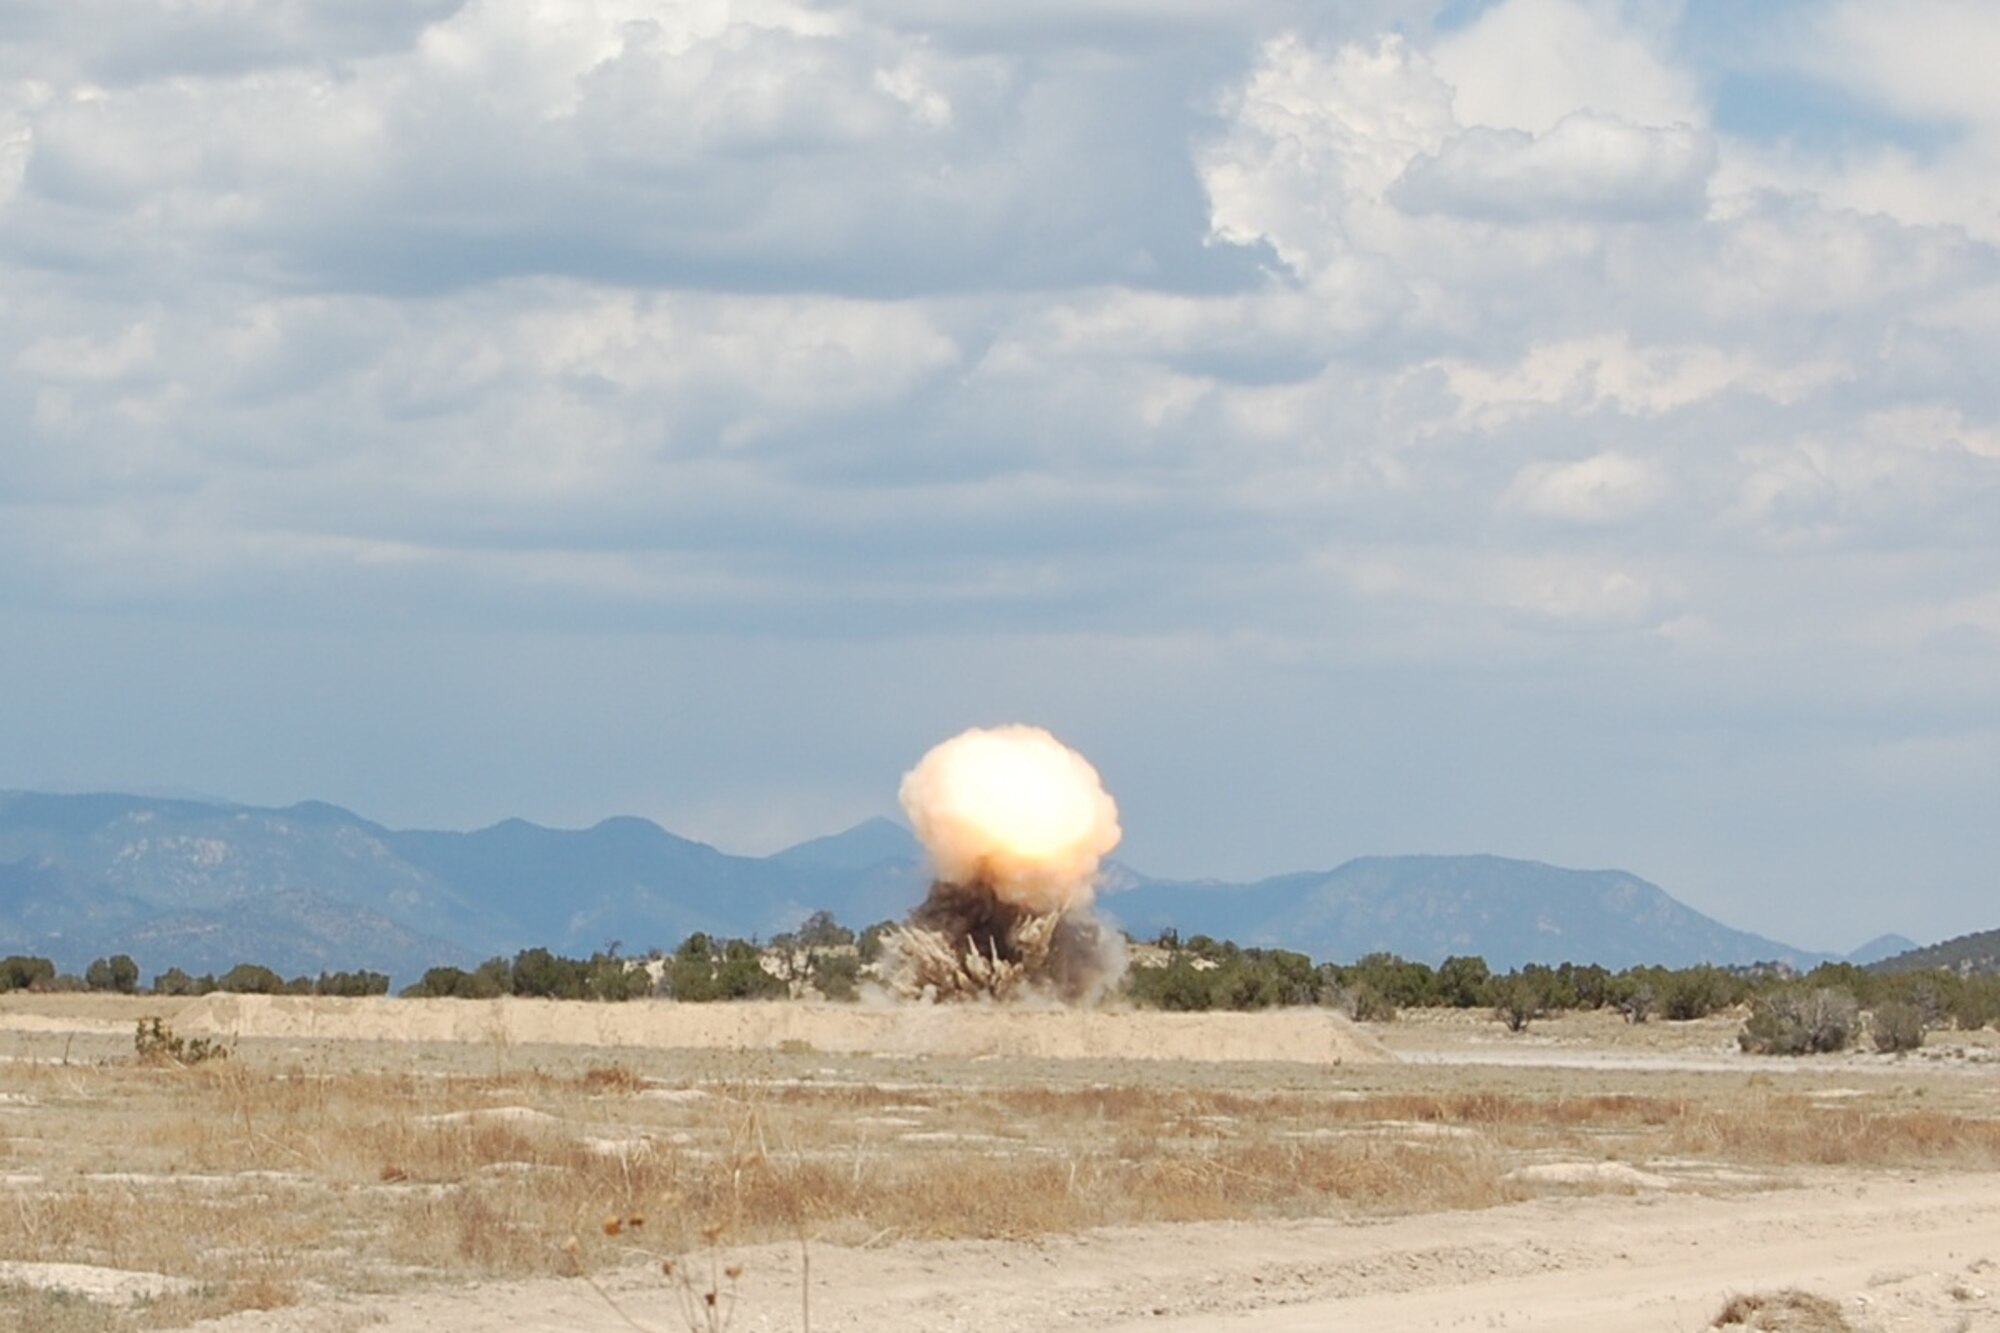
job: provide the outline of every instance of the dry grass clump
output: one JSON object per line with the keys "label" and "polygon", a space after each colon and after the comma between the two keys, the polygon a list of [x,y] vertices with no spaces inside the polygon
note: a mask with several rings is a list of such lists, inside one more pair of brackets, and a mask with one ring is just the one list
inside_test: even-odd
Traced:
{"label": "dry grass clump", "polygon": [[1686,1150],[1759,1165],[1899,1166],[1918,1162],[1986,1167],[2000,1165],[2000,1121],[1918,1108],[1883,1111],[1851,1106],[1827,1107],[1802,1097],[1766,1095],[1724,1112],[1714,1108],[1689,1112],[1674,1123],[1675,1140]]}
{"label": "dry grass clump", "polygon": [[642,1090],[646,1082],[643,1076],[621,1064],[589,1066],[578,1078],[578,1084],[584,1092],[601,1095],[634,1094]]}
{"label": "dry grass clump", "polygon": [[987,1095],[993,1103],[1015,1113],[1030,1116],[1054,1116],[1091,1121],[1122,1121],[1192,1115],[1237,1117],[1253,1115],[1297,1116],[1325,1104],[1325,1099],[1294,1094],[1252,1094],[1221,1090],[1195,1090],[1152,1088],[1128,1085],[1096,1085],[1083,1088],[1049,1088],[1021,1087],[996,1089]]}
{"label": "dry grass clump", "polygon": [[1345,1206],[1371,1211],[1419,1212],[1487,1207],[1525,1197],[1521,1189],[1505,1180],[1501,1158],[1478,1145],[1322,1141],[1263,1143],[1222,1148],[1213,1154],[1176,1156],[1140,1164],[1135,1172],[1142,1195],[1152,1200],[1147,1220],[1196,1221],[1253,1216],[1301,1216],[1323,1214]]}
{"label": "dry grass clump", "polygon": [[132,1067],[71,1070],[38,1115],[45,1183],[0,1215],[0,1253],[30,1261],[80,1262],[194,1278],[202,1295],[158,1304],[155,1315],[267,1308],[321,1287],[384,1288],[432,1278],[574,1272],[630,1254],[633,1216],[653,1218],[645,1238],[654,1253],[691,1253],[708,1225],[745,1244],[804,1236],[854,1243],[876,1237],[1023,1237],[1113,1223],[1308,1214],[1346,1207],[1412,1209],[1479,1206],[1512,1197],[1497,1157],[1477,1143],[1413,1144],[1310,1135],[1327,1120],[1324,1098],[1154,1088],[908,1089],[736,1081],[642,1096],[644,1079],[596,1074],[416,1078],[406,1074],[263,1067],[241,1060],[170,1072]]}
{"label": "dry grass clump", "polygon": [[1763,1330],[1769,1333],[1856,1333],[1855,1327],[1846,1319],[1837,1303],[1827,1298],[1796,1289],[1787,1289],[1778,1292],[1740,1295],[1729,1298],[1709,1328]]}
{"label": "dry grass clump", "polygon": [[1395,1121],[1473,1127],[1505,1146],[1563,1141],[1563,1131],[1624,1135],[1662,1154],[1698,1154],[1750,1165],[1893,1166],[1920,1163],[2000,1166],[2000,1120],[1918,1107],[1827,1106],[1806,1095],[1774,1093],[1760,1086],[1728,1103],[1705,1097],[1616,1094],[1544,1097],[1486,1092],[1454,1095],[1390,1094],[1357,1099],[1327,1109],[1334,1119],[1364,1122]]}
{"label": "dry grass clump", "polygon": [[1697,1098],[1623,1093],[1549,1096],[1491,1091],[1457,1093],[1386,1093],[1355,1100],[1332,1110],[1337,1117],[1352,1120],[1390,1120],[1485,1127],[1528,1126],[1537,1128],[1656,1127],[1671,1125],[1701,1114],[1711,1101]]}

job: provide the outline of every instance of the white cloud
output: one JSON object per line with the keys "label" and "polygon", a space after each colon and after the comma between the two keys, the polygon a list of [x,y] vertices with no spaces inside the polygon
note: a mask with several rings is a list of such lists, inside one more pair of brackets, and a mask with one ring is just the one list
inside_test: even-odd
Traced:
{"label": "white cloud", "polygon": [[1955,226],[1991,245],[2000,241],[2000,88],[1989,73],[2000,60],[2000,12],[1969,0],[1923,0],[1893,7],[1841,0],[1807,9],[1783,43],[1774,44],[1769,60],[1784,75],[1830,84],[1868,114],[1902,122],[1908,136],[1849,135],[1829,146],[1804,147],[1787,141],[1731,144],[1723,175],[1747,185],[1808,192],[1831,205],[1886,215],[1906,224]]}
{"label": "white cloud", "polygon": [[1993,465],[2000,460],[2000,435],[1991,424],[1974,424],[1958,409],[1929,405],[1885,408],[1796,438],[1747,442],[1739,449],[1745,470],[1731,520],[1748,525],[1767,541],[1780,546],[1843,549],[1874,547],[1945,550],[1986,545],[1984,509],[2000,484]]}
{"label": "white cloud", "polygon": [[[1417,607],[1425,617],[1455,617],[1460,634],[1476,625],[1488,636],[1519,627],[1531,636],[1542,630],[1609,632],[1650,631],[1672,615],[1681,593],[1650,575],[1595,556],[1527,552],[1485,555],[1417,549],[1385,549],[1363,554],[1333,548],[1318,554],[1317,566],[1363,599],[1394,606]],[[1479,619],[1496,613],[1503,618],[1498,625]],[[1465,643],[1448,633],[1440,637],[1444,643]],[[1505,639],[1488,639],[1489,649]]]}
{"label": "white cloud", "polygon": [[105,338],[90,335],[48,336],[35,339],[15,358],[16,369],[39,379],[58,382],[98,383],[123,381],[152,366],[158,354],[154,333],[149,323],[135,323]]}
{"label": "white cloud", "polygon": [[[1097,149],[1134,113],[1122,102],[1079,96],[1103,71],[1058,63],[1030,68],[1013,52],[945,51],[919,31],[897,30],[856,11],[778,3],[667,5],[654,0],[601,0],[579,5],[468,4],[430,24],[405,49],[369,50],[340,65],[287,65],[237,76],[100,86],[73,76],[39,106],[14,109],[23,183],[9,219],[24,242],[82,270],[123,262],[145,282],[193,259],[287,285],[401,292],[551,273],[661,286],[802,286],[874,293],[1046,280],[1046,274],[1144,274],[1171,284],[1220,262],[1201,247],[1191,178],[1172,154],[1142,153],[1107,164]],[[1122,193],[1174,187],[1180,210],[1124,207]],[[1145,64],[1131,56],[1113,74],[1133,82]]]}
{"label": "white cloud", "polygon": [[1712,141],[1689,126],[1641,127],[1588,110],[1567,114],[1544,134],[1474,127],[1446,142],[1437,152],[1414,159],[1393,188],[1392,199],[1406,209],[1504,221],[1526,221],[1544,217],[1643,218],[1675,213],[1700,214],[1706,204],[1706,182],[1716,160]]}
{"label": "white cloud", "polygon": [[1800,53],[1806,63],[1873,95],[1903,114],[1955,121],[1986,131],[2000,130],[2000,87],[1992,77],[1994,56],[2000,52],[2000,12],[1976,0],[1911,0],[1890,8],[1860,0],[1835,0],[1818,14],[1813,43]]}
{"label": "white cloud", "polygon": [[1222,241],[1244,245],[1266,240],[1301,276],[1316,277],[1334,269],[1350,252],[1346,239],[1366,224],[1356,213],[1379,201],[1415,155],[1435,150],[1451,132],[1450,89],[1431,72],[1428,62],[1400,39],[1385,38],[1371,48],[1349,44],[1328,54],[1290,37],[1267,44],[1254,72],[1228,106],[1229,132],[1202,153],[1203,182],[1209,194],[1213,232]]}
{"label": "white cloud", "polygon": [[[0,46],[0,614],[12,645],[45,654],[46,706],[0,720],[0,754],[67,753],[69,739],[35,719],[115,705],[122,732],[191,713],[173,693],[215,679],[218,641],[295,713],[301,671],[338,697],[343,674],[289,646],[299,627],[395,670],[432,673],[384,736],[431,724],[437,701],[466,708],[461,738],[494,735],[493,718],[565,699],[582,729],[552,736],[616,740],[655,775],[673,751],[727,752],[773,701],[815,726],[864,714],[845,739],[962,726],[963,714],[1116,715],[1152,775],[1277,757],[1322,806],[1344,756],[1332,736],[1361,721],[1430,775],[1603,724],[1644,757],[1618,772],[1732,767],[1746,747],[1771,757],[1726,794],[1753,809],[1787,767],[1815,779],[1788,729],[1893,733],[1913,716],[2000,718],[2000,166],[1983,9],[1792,6],[1761,58],[1834,85],[1863,110],[1805,147],[1710,114],[1709,91],[1741,78],[1679,29],[1673,0],[1505,0],[1448,33],[1420,0],[981,7],[927,0],[286,0],[137,10],[96,0],[18,4]],[[1600,802],[1591,821],[1640,840],[1656,824],[1711,827],[1709,782],[1659,820],[1660,790],[1607,780],[1604,751],[1572,746],[1570,794]],[[1412,843],[1479,840],[1407,787],[1350,832]],[[458,633],[528,651],[536,665],[462,706],[466,679],[507,654],[438,644]],[[591,730],[590,662],[632,663],[617,721]],[[1197,746],[1159,717],[1224,717]],[[1238,826],[1283,833],[1266,806],[1232,808]],[[1828,825],[1861,808],[1822,792]]]}
{"label": "white cloud", "polygon": [[1640,7],[1611,0],[1505,0],[1436,44],[1432,57],[1439,76],[1454,88],[1454,109],[1460,123],[1542,134],[1581,109],[1643,126],[1702,125],[1708,117],[1696,76],[1663,55],[1664,33],[1641,22]]}
{"label": "white cloud", "polygon": [[1774,368],[1763,365],[1753,355],[1704,344],[1637,346],[1623,333],[1534,344],[1516,363],[1497,368],[1447,358],[1438,363],[1460,405],[1459,422],[1489,429],[1525,416],[1556,410],[1573,413],[1610,408],[1627,414],[1653,416],[1684,408],[1724,392],[1742,391],[1787,404],[1840,378],[1838,366],[1806,362]]}
{"label": "white cloud", "polygon": [[1504,499],[1509,504],[1533,515],[1587,524],[1602,524],[1631,518],[1653,507],[1669,488],[1666,476],[1659,464],[1611,451],[1569,463],[1543,462],[1529,465],[1519,473]]}

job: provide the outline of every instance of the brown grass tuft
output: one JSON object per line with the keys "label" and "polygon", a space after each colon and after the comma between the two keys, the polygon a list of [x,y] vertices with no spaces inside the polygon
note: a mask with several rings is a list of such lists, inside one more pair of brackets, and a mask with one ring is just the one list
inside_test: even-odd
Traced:
{"label": "brown grass tuft", "polygon": [[578,1083],[584,1092],[599,1095],[634,1094],[646,1087],[646,1081],[640,1074],[620,1064],[592,1065],[579,1076]]}
{"label": "brown grass tuft", "polygon": [[1796,1289],[1788,1289],[1774,1293],[1738,1295],[1728,1301],[1710,1325],[1712,1329],[1740,1329],[1763,1330],[1772,1333],[1856,1333],[1854,1327],[1845,1317],[1837,1303],[1827,1298]]}

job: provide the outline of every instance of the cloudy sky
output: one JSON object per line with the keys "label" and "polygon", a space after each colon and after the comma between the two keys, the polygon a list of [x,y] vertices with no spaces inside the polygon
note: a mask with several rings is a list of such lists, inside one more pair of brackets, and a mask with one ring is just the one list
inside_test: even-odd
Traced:
{"label": "cloudy sky", "polygon": [[1026,0],[984,6],[953,0],[10,0],[0,30],[0,786],[197,792],[264,804],[324,798],[396,826],[472,827],[514,814],[563,825],[634,812],[733,851],[761,852],[892,809],[897,778],[929,745],[971,723],[1041,722],[1092,757],[1124,809],[1124,859],[1154,874],[1251,877],[1377,853],[1483,851],[1634,871],[1732,924],[1831,949],[1892,929],[1928,940],[2000,923],[2000,8],[1977,0],[1499,0]]}

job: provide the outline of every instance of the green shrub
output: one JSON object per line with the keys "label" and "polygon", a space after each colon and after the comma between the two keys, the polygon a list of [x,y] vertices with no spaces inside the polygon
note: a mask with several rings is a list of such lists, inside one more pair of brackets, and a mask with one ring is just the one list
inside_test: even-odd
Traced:
{"label": "green shrub", "polygon": [[135,1055],[143,1063],[189,1066],[212,1060],[227,1059],[230,1053],[227,1048],[207,1038],[181,1038],[160,1017],[148,1017],[138,1020],[134,1039]]}
{"label": "green shrub", "polygon": [[44,988],[55,979],[56,970],[51,959],[35,956],[13,955],[0,960],[0,992],[11,990]]}
{"label": "green shrub", "polygon": [[811,978],[813,984],[825,999],[846,1002],[858,999],[861,962],[858,956],[851,952],[839,952],[820,955],[815,962]]}
{"label": "green shrub", "polygon": [[1579,1008],[1600,1009],[1612,1002],[1613,974],[1603,966],[1595,964],[1575,966],[1565,961],[1557,970]]}
{"label": "green shrub", "polygon": [[1364,980],[1351,987],[1343,987],[1334,992],[1333,1003],[1356,1022],[1386,1023],[1395,1021],[1400,1010],[1389,995]]}
{"label": "green shrub", "polygon": [[1850,993],[1840,988],[1798,986],[1775,990],[1753,1001],[1751,1015],[1739,1036],[1739,1046],[1749,1053],[1791,1055],[1834,1052],[1845,1049],[1853,1040],[1858,1022],[1858,1004]]}
{"label": "green shrub", "polygon": [[1948,1016],[1959,1030],[1972,1031],[2000,1022],[2000,976],[1969,976],[1962,979],[1961,984],[1949,998]]}
{"label": "green shrub", "polygon": [[287,986],[283,978],[269,967],[250,963],[240,963],[227,971],[216,981],[216,988],[226,992],[275,995],[285,993]]}
{"label": "green shrub", "polygon": [[1888,1001],[1878,1006],[1871,1014],[1870,1036],[1876,1051],[1887,1053],[1902,1053],[1921,1047],[1926,1027],[1924,1012],[1917,1004],[1904,1001]]}
{"label": "green shrub", "polygon": [[152,994],[167,996],[192,996],[209,994],[217,989],[215,978],[210,974],[204,974],[199,977],[192,976],[179,967],[170,967],[155,977],[151,987]]}
{"label": "green shrub", "polygon": [[667,962],[664,990],[674,999],[686,1002],[706,1002],[724,1000],[784,998],[789,990],[785,980],[764,968],[761,950],[747,941],[714,937],[698,932],[687,937]]}
{"label": "green shrub", "polygon": [[1487,986],[1491,978],[1490,968],[1482,956],[1448,956],[1436,971],[1435,980],[1438,1003],[1457,1008],[1474,1008],[1485,1002]]}
{"label": "green shrub", "polygon": [[1659,1013],[1669,1021],[1690,1021],[1706,1017],[1737,1002],[1743,988],[1742,982],[1724,970],[1710,965],[1700,965],[1667,973],[1658,992]]}
{"label": "green shrub", "polygon": [[861,932],[856,941],[857,956],[862,964],[867,965],[877,963],[881,957],[884,938],[896,928],[896,922],[889,920],[883,920],[870,925]]}
{"label": "green shrub", "polygon": [[1493,999],[1495,1016],[1512,1032],[1525,1031],[1532,1020],[1543,1016],[1547,1012],[1542,998],[1543,990],[1534,976],[1519,974],[1510,974],[1493,980],[1489,989]]}
{"label": "green shrub", "polygon": [[406,998],[492,999],[511,992],[511,970],[507,959],[495,957],[484,962],[475,970],[469,972],[456,966],[442,965],[428,968],[418,981],[404,988],[399,994]]}
{"label": "green shrub", "polygon": [[352,973],[344,971],[322,972],[313,987],[314,993],[325,996],[368,997],[388,994],[389,977],[383,973],[363,969]]}
{"label": "green shrub", "polygon": [[1632,980],[1620,979],[1622,984],[1614,984],[1610,991],[1612,1004],[1629,1024],[1644,1024],[1657,1010],[1657,995],[1651,982],[1644,980]]}
{"label": "green shrub", "polygon": [[620,1002],[640,998],[650,993],[653,979],[640,962],[621,958],[613,949],[594,953],[586,964],[585,983],[585,996],[590,999],[611,1002]]}
{"label": "green shrub", "polygon": [[1175,953],[1164,966],[1131,968],[1126,979],[1127,993],[1135,1004],[1176,1012],[1196,1012],[1210,1010],[1216,1003],[1210,980],[1211,970],[1197,968],[1192,957],[1185,953]]}
{"label": "green shrub", "polygon": [[86,987],[94,991],[113,991],[126,994],[136,993],[140,970],[130,955],[118,954],[107,958],[96,959],[87,968],[84,975]]}
{"label": "green shrub", "polygon": [[855,932],[840,924],[832,912],[823,909],[810,914],[794,933],[800,947],[817,950],[844,948],[856,944]]}
{"label": "green shrub", "polygon": [[526,997],[573,999],[584,998],[588,983],[588,965],[583,961],[558,955],[543,946],[520,950],[514,958],[511,973],[511,988],[514,995]]}
{"label": "green shrub", "polygon": [[1364,956],[1349,966],[1339,969],[1339,980],[1342,988],[1353,993],[1365,988],[1378,992],[1394,1008],[1418,1008],[1436,1003],[1438,996],[1436,973],[1425,963],[1405,960],[1391,953],[1379,952]]}

